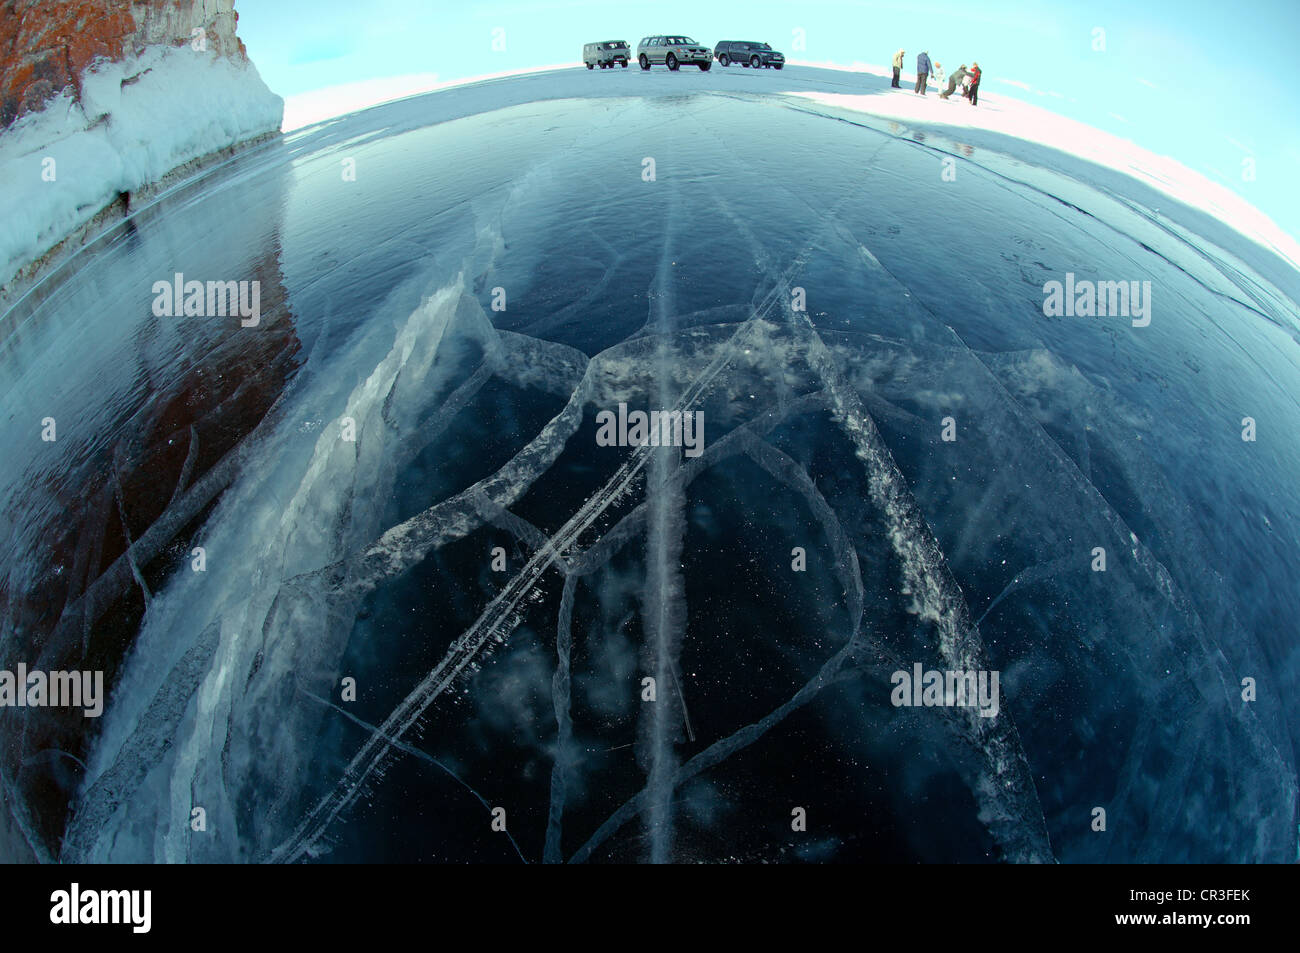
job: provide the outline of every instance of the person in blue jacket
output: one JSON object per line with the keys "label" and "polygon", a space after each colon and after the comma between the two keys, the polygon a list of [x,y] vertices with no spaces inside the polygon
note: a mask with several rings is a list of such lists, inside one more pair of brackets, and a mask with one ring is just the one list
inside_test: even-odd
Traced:
{"label": "person in blue jacket", "polygon": [[926,51],[922,51],[917,58],[917,79],[915,88],[915,92],[926,95],[927,78],[932,69],[931,62]]}

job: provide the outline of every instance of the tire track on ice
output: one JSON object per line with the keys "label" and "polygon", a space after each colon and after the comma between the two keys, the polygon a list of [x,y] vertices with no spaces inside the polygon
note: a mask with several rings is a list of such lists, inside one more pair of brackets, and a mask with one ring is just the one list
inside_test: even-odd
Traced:
{"label": "tire track on ice", "polygon": [[[354,803],[365,783],[392,750],[390,739],[400,739],[492,639],[503,641],[522,616],[519,605],[543,575],[614,502],[628,492],[633,481],[648,462],[651,446],[637,445],[607,483],[588,500],[503,588],[469,629],[453,644],[444,658],[396,708],[349,762],[334,789],[322,797],[286,841],[269,853],[270,862],[294,862],[312,854],[313,845],[340,814]],[[413,566],[435,544],[427,536],[427,512],[388,531],[364,556],[359,577],[342,581],[345,589],[372,588],[381,581]],[[671,409],[678,411],[693,406],[703,397],[746,336],[775,304],[775,288],[747,321],[741,324]],[[562,417],[579,415],[586,399],[594,357],[579,387],[563,412],[549,423],[544,433]],[[497,474],[508,470],[522,455],[546,452],[550,458],[543,470],[553,463],[562,448],[539,437]],[[477,484],[461,497],[481,487]],[[568,435],[577,430],[574,422]]]}

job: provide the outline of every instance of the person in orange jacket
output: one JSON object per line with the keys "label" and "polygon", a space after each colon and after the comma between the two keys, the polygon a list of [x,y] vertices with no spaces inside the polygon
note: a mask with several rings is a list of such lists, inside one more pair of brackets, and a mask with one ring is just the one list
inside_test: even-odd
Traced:
{"label": "person in orange jacket", "polygon": [[982,71],[977,62],[973,62],[969,72],[970,78],[970,83],[967,97],[972,105],[977,105],[978,92]]}

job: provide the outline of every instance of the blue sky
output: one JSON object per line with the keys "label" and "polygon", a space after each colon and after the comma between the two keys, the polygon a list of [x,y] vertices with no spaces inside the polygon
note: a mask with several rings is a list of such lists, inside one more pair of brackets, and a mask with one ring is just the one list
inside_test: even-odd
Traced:
{"label": "blue sky", "polygon": [[[793,59],[884,64],[899,46],[906,48],[909,71],[922,48],[947,68],[978,59],[985,73],[985,90],[1025,100],[1123,137],[1160,154],[1168,155],[1247,198],[1293,236],[1300,237],[1300,113],[1291,84],[1299,81],[1300,0],[1144,0],[964,0],[960,2],[855,2],[851,0],[717,0],[706,4],[676,0],[524,0],[453,2],[442,0],[348,0],[237,0],[240,34],[268,86],[287,97],[338,84],[429,72],[445,80],[578,60],[583,42],[612,38],[634,42],[645,34],[684,32],[709,45],[723,38],[764,39]],[[492,50],[494,29],[504,28],[505,51]],[[1255,180],[1244,180],[1242,159],[1254,159]],[[1105,30],[1105,51],[1094,50],[1094,28]],[[805,51],[791,47],[796,28],[806,39]]]}

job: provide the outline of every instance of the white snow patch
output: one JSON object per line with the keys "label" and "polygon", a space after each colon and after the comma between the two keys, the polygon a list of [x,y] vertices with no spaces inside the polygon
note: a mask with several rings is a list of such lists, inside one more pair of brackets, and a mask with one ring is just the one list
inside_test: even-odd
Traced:
{"label": "white snow patch", "polygon": [[449,80],[440,80],[437,73],[416,73],[368,79],[290,95],[286,98],[282,130],[286,133],[372,107],[427,93],[482,83],[487,81],[542,73],[573,67],[572,62],[502,71]]}
{"label": "white snow patch", "polygon": [[[1083,159],[1124,173],[1192,207],[1212,215],[1300,268],[1300,243],[1243,197],[1169,157],[1160,155],[1123,138],[1039,106],[980,89],[979,104],[973,108],[957,94],[945,102],[934,95],[918,96],[909,88],[882,95],[876,93],[850,94],[808,89],[803,83],[787,83],[781,91],[828,105],[889,119],[936,125],[985,129],[1064,151]],[[792,65],[808,65],[887,77],[892,72],[884,67],[856,62],[849,68],[826,63],[804,64],[792,60]]]}
{"label": "white snow patch", "polygon": [[441,88],[438,73],[417,73],[390,77],[384,77],[331,86],[286,97],[282,130],[288,132],[375,105]]}

